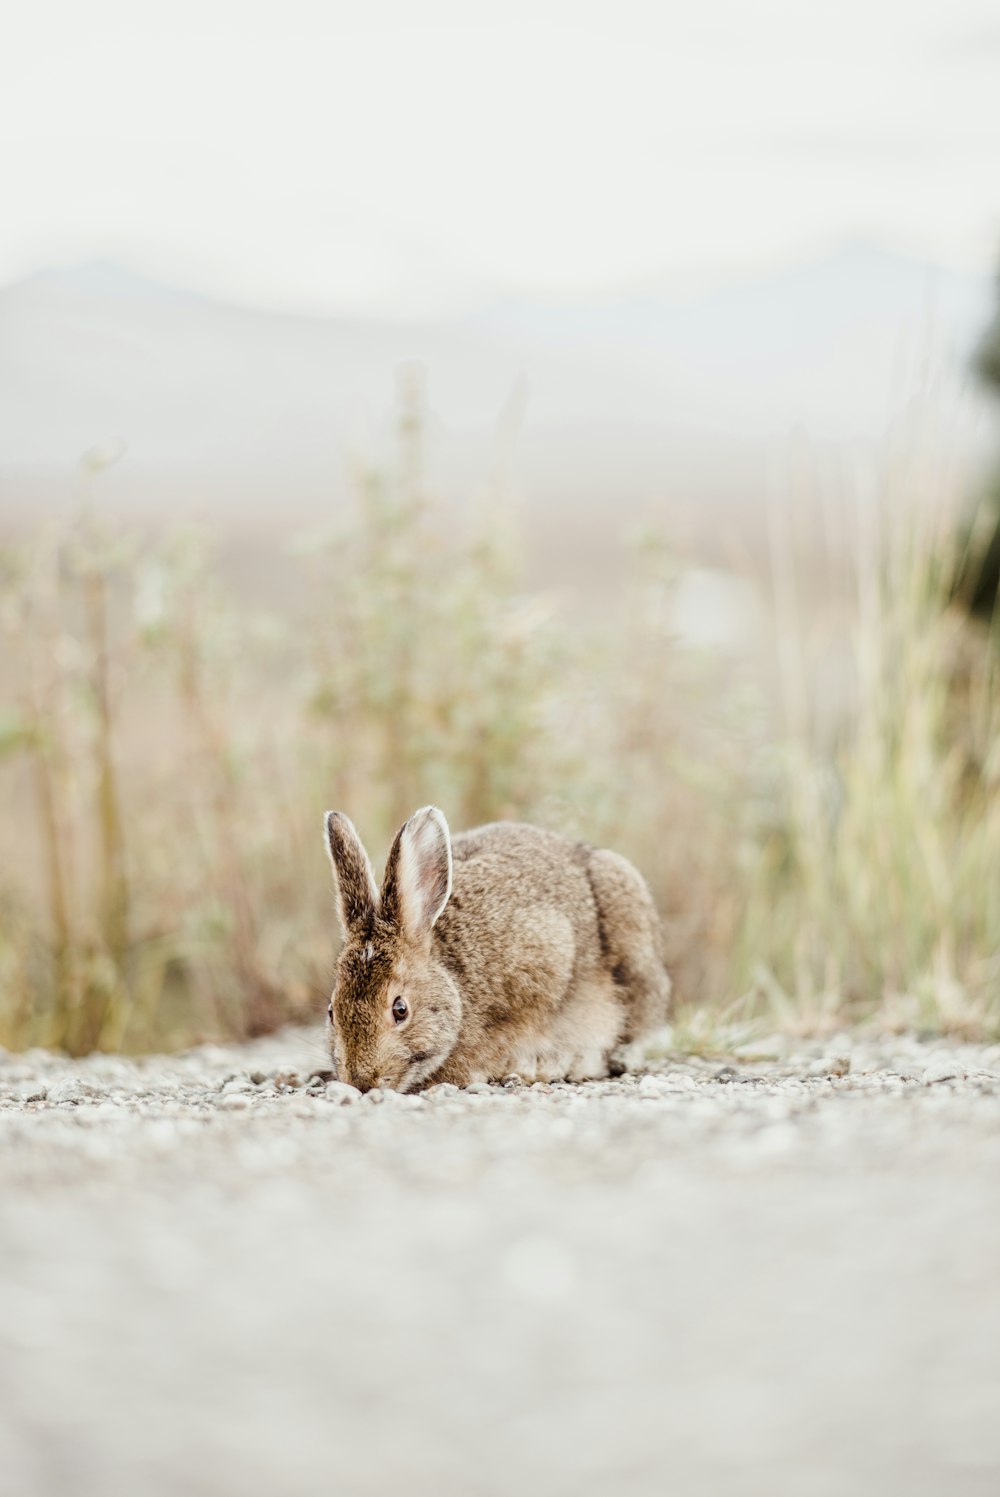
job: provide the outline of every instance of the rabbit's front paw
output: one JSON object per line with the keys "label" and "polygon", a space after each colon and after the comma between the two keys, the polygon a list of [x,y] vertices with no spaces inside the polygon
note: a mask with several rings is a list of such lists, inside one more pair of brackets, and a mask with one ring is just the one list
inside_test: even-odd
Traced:
{"label": "rabbit's front paw", "polygon": [[614,1077],[619,1077],[625,1074],[644,1070],[646,1062],[646,1042],[641,1039],[618,1045],[609,1058],[607,1073]]}
{"label": "rabbit's front paw", "polygon": [[608,1057],[604,1052],[594,1051],[576,1056],[567,1074],[567,1079],[574,1082],[605,1079],[610,1074]]}

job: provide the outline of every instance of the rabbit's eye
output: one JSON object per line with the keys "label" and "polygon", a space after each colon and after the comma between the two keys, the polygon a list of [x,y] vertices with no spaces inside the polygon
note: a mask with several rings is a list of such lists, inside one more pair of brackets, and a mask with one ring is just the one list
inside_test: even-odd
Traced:
{"label": "rabbit's eye", "polygon": [[407,1018],[409,1011],[406,1000],[402,996],[398,996],[393,1000],[391,1011],[396,1024],[400,1023]]}
{"label": "rabbit's eye", "polygon": [[328,1006],[327,1013],[328,1018],[332,1023],[333,1017],[333,1004],[331,1000]]}

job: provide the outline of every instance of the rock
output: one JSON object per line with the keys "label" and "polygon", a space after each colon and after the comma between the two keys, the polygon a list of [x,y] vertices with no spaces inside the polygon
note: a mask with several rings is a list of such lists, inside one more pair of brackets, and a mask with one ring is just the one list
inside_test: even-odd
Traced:
{"label": "rock", "polygon": [[953,1056],[943,1055],[938,1057],[924,1069],[921,1079],[925,1085],[929,1085],[956,1079],[963,1079],[965,1075],[965,1069]]}
{"label": "rock", "polygon": [[224,1084],[221,1090],[221,1095],[228,1096],[246,1093],[254,1089],[254,1084],[248,1076],[235,1076],[228,1079]]}
{"label": "rock", "polygon": [[218,1103],[219,1108],[231,1111],[248,1110],[250,1106],[250,1100],[246,1095],[238,1092],[221,1096]]}
{"label": "rock", "polygon": [[278,1072],[274,1078],[274,1084],[278,1089],[293,1090],[300,1088],[302,1084],[299,1074],[293,1071],[286,1072]]}
{"label": "rock", "polygon": [[326,1101],[339,1105],[344,1105],[353,1103],[361,1098],[362,1094],[358,1089],[344,1082],[334,1080],[327,1083],[325,1089],[322,1094]]}
{"label": "rock", "polygon": [[58,1081],[48,1088],[47,1099],[51,1104],[76,1104],[89,1098],[102,1095],[101,1090],[75,1077],[71,1077]]}
{"label": "rock", "polygon": [[416,1094],[406,1093],[390,1088],[376,1089],[366,1095],[384,1107],[393,1108],[409,1108],[415,1105],[424,1106],[424,1100],[422,1096]]}
{"label": "rock", "polygon": [[825,1056],[817,1060],[810,1061],[806,1068],[806,1075],[811,1079],[824,1079],[830,1077],[843,1077],[850,1072],[852,1063],[850,1055],[837,1055],[835,1056]]}
{"label": "rock", "polygon": [[21,1104],[45,1100],[47,1093],[47,1088],[39,1082],[37,1077],[0,1084],[0,1100],[14,1104]]}

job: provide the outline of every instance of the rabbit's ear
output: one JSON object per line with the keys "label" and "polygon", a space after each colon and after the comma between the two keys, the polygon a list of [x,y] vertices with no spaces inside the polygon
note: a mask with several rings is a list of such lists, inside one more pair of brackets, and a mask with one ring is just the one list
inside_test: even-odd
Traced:
{"label": "rabbit's ear", "polygon": [[345,936],[367,922],[378,902],[378,891],[368,856],[351,821],[342,812],[328,811],[325,818],[326,845],[334,872],[337,891],[339,917]]}
{"label": "rabbit's ear", "polygon": [[417,811],[401,828],[389,853],[381,894],[381,910],[384,917],[394,923],[407,935],[415,939],[428,935],[447,903],[452,888],[452,861],[449,829],[444,814],[434,806],[428,806]]}

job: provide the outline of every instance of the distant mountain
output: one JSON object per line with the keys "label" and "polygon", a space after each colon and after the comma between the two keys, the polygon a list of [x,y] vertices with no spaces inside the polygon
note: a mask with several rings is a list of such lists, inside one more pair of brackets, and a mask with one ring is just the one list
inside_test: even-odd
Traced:
{"label": "distant mountain", "polygon": [[[877,436],[901,404],[919,392],[926,363],[935,375],[962,384],[970,350],[981,333],[993,300],[989,279],[932,267],[872,249],[853,247],[818,261],[738,284],[682,303],[653,293],[600,307],[501,306],[480,317],[476,324],[509,347],[526,346],[575,358],[600,357],[614,365],[627,384],[614,388],[634,409],[677,423],[712,424],[723,430],[758,436],[800,425],[819,437],[840,440]],[[670,410],[664,414],[664,390],[669,390]]]}
{"label": "distant mountain", "polygon": [[109,263],[46,270],[0,292],[0,508],[55,503],[70,492],[76,460],[97,441],[121,438],[128,450],[107,485],[131,503],[262,506],[275,499],[305,512],[342,494],[348,454],[378,455],[390,426],[394,384],[399,364],[417,360],[428,372],[433,470],[447,492],[468,489],[512,461],[513,481],[536,505],[639,506],[674,495],[694,503],[758,496],[772,451],[796,428],[823,444],[875,444],[918,398],[962,454],[976,453],[976,400],[965,390],[967,358],[990,313],[993,289],[986,278],[939,270],[857,246],[820,260],[682,302],[653,291],[602,303],[503,302],[455,320],[418,323],[292,316],[229,305],[143,279]]}

